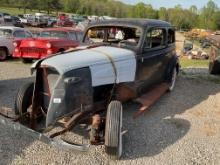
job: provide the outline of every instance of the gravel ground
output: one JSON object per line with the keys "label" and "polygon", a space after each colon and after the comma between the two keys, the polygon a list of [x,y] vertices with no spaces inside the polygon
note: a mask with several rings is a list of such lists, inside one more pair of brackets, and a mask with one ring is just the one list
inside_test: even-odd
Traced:
{"label": "gravel ground", "polygon": [[[162,164],[216,164],[220,164],[220,98],[220,85],[213,82],[190,79],[180,75],[178,79],[176,89],[171,93],[167,93],[143,115],[136,119],[133,119],[133,114],[138,108],[136,104],[130,103],[124,105],[123,124],[128,133],[124,135],[124,149],[121,161],[109,161],[105,153],[103,145],[96,147],[92,146],[89,152],[85,154],[80,153],[68,152],[57,149],[47,145],[28,136],[11,130],[0,124],[0,165],[11,164],[76,164],[81,165],[117,164],[149,164],[153,165]],[[21,84],[31,79],[30,74],[29,65],[25,65],[19,62],[6,61],[0,63],[0,107],[13,108],[15,93]],[[205,72],[203,67],[202,72]]]}

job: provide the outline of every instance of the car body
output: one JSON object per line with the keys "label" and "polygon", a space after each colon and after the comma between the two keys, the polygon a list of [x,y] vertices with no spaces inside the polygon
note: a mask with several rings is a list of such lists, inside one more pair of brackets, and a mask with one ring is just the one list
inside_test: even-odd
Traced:
{"label": "car body", "polygon": [[13,25],[11,15],[7,13],[0,13],[0,25],[2,26],[9,25],[7,26]]}
{"label": "car body", "polygon": [[9,26],[3,26],[1,27],[0,28],[0,60],[5,60],[7,56],[11,56],[15,48],[13,44],[13,42],[17,41],[18,42],[23,39],[26,38],[32,38],[32,36],[31,32],[26,29],[17,27]]}
{"label": "car body", "polygon": [[26,18],[21,14],[17,15],[17,16],[22,24],[26,25],[28,21],[27,22],[27,18]]}
{"label": "car body", "polygon": [[[35,75],[35,82],[25,86],[18,92],[15,110],[21,115],[27,112],[27,108],[32,104],[31,116],[33,117],[40,113],[41,109],[45,113],[46,119],[45,118],[46,127],[53,126],[57,121],[66,118],[65,130],[50,136],[51,138],[70,129],[81,121],[88,122],[90,126],[89,136],[91,144],[105,144],[106,151],[111,158],[120,158],[122,151],[122,109],[121,102],[133,100],[144,95],[154,86],[161,83],[167,84],[167,90],[173,90],[177,73],[179,69],[179,65],[175,50],[175,29],[168,23],[163,21],[146,19],[118,19],[95,23],[90,25],[86,30],[81,45],[73,50],[69,51],[42,59],[34,63],[31,68]],[[96,38],[89,38],[88,31],[103,31],[103,35]]]}
{"label": "car body", "polygon": [[191,50],[186,53],[186,54],[189,60],[190,59],[197,59],[206,60],[210,57],[209,56],[206,52],[199,48],[198,48]]}
{"label": "car body", "polygon": [[182,52],[184,54],[188,54],[186,53],[193,49],[193,42],[188,40],[184,40]]}
{"label": "car body", "polygon": [[55,17],[49,17],[48,20],[47,26],[50,27],[54,27],[55,26],[57,22],[57,18]]}
{"label": "car body", "polygon": [[220,35],[211,35],[207,37],[207,38],[211,44],[211,49],[209,55],[209,72],[210,74],[219,75],[220,73]]}
{"label": "car body", "polygon": [[88,17],[81,15],[69,15],[69,18],[75,22],[77,25],[79,22],[83,22],[88,19],[86,18]]}
{"label": "car body", "polygon": [[210,42],[206,39],[205,39],[201,41],[200,46],[200,47],[204,49],[205,48],[209,48],[211,46]]}
{"label": "car body", "polygon": [[24,27],[22,23],[21,22],[20,18],[15,16],[12,16],[12,23],[14,26],[23,28]]}
{"label": "car body", "polygon": [[34,16],[32,21],[29,22],[29,25],[33,27],[43,27],[41,28],[46,27],[47,27],[48,21],[48,19],[46,18],[43,17],[45,16]]}
{"label": "car body", "polygon": [[61,27],[74,27],[72,26],[76,23],[72,21],[74,20],[69,19],[66,14],[60,14],[57,20],[56,25],[56,26]]}
{"label": "car body", "polygon": [[17,58],[21,58],[25,62],[30,62],[34,59],[39,59],[60,52],[64,51],[70,48],[73,48],[79,45],[79,40],[81,40],[82,36],[82,32],[79,30],[75,30],[68,28],[47,28],[49,29],[45,29],[38,34],[40,35],[36,38],[29,39],[16,43],[16,45],[17,45],[13,54],[13,57]]}

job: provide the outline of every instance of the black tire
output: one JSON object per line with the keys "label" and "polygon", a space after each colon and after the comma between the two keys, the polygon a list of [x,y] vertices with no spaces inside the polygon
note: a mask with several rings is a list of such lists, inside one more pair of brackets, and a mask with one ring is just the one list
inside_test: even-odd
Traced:
{"label": "black tire", "polygon": [[210,61],[209,64],[209,73],[214,75],[219,74],[220,74],[220,64],[219,63],[214,61]]}
{"label": "black tire", "polygon": [[29,82],[25,84],[19,89],[19,90],[16,96],[15,101],[15,108],[14,106],[15,114],[18,115],[22,115],[22,114],[27,112],[27,109],[31,106],[32,102],[32,99],[34,87],[34,82]]}
{"label": "black tire", "polygon": [[22,58],[22,62],[25,63],[32,63],[33,61],[33,59],[27,58]]}
{"label": "black tire", "polygon": [[122,154],[122,114],[122,104],[118,101],[112,101],[109,105],[107,111],[106,121],[105,136],[105,150],[108,155],[110,158],[111,159],[115,160],[120,158]]}
{"label": "black tire", "polygon": [[58,52],[56,53],[62,53],[66,50],[64,48],[60,48]]}
{"label": "black tire", "polygon": [[7,49],[5,48],[0,48],[0,61],[2,61],[6,60],[7,56]]}
{"label": "black tire", "polygon": [[169,86],[168,90],[169,92],[173,91],[176,83],[177,73],[177,69],[175,66],[172,71],[172,74],[169,82]]}

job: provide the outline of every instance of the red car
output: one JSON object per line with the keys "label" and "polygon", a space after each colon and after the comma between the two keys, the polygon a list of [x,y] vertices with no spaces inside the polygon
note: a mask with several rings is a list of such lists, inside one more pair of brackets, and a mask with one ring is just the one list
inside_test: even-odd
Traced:
{"label": "red car", "polygon": [[74,23],[73,21],[68,18],[65,14],[60,14],[57,21],[56,25],[60,27],[73,27]]}
{"label": "red car", "polygon": [[65,28],[49,28],[51,29],[46,29],[41,32],[40,33],[38,38],[25,39],[20,41],[14,42],[14,44],[15,48],[13,53],[13,57],[22,59],[24,63],[30,62],[34,59],[39,59],[60,52],[62,52],[70,48],[73,48],[78,46],[83,34],[82,31]]}

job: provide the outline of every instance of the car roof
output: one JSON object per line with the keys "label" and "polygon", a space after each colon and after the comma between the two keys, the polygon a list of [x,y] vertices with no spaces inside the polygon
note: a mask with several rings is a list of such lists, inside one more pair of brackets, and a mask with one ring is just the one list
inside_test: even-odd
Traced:
{"label": "car roof", "polygon": [[71,31],[80,32],[82,31],[78,29],[68,28],[60,27],[62,28],[47,28],[42,30],[45,31],[61,31],[68,32]]}
{"label": "car roof", "polygon": [[23,28],[11,26],[0,26],[0,29],[8,29],[13,31],[14,30],[25,30],[23,31],[27,30],[26,31],[28,30]]}
{"label": "car roof", "polygon": [[166,26],[171,27],[171,24],[165,21],[153,19],[135,19],[125,18],[122,18],[118,19],[105,20],[98,22],[90,23],[89,27],[94,26],[109,26],[113,25],[122,26],[136,26],[144,28],[144,27],[151,26]]}

